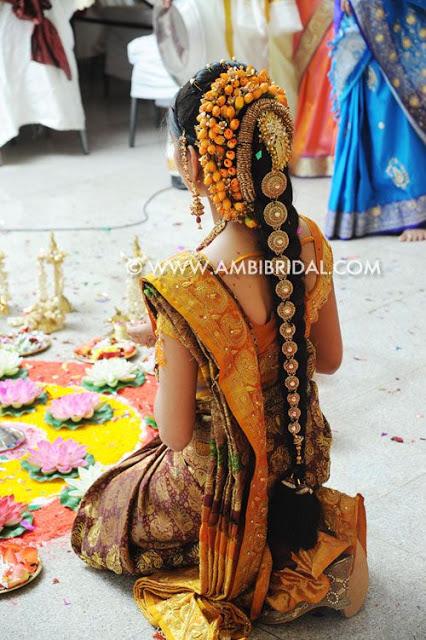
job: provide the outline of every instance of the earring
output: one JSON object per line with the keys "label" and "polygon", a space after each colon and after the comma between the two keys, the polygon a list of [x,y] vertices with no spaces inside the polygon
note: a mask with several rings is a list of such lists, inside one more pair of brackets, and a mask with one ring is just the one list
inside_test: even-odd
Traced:
{"label": "earring", "polygon": [[201,217],[204,213],[204,206],[193,182],[190,177],[187,153],[187,143],[185,134],[182,134],[179,139],[181,161],[183,170],[184,176],[190,186],[192,196],[191,215],[194,215],[199,229],[201,229]]}

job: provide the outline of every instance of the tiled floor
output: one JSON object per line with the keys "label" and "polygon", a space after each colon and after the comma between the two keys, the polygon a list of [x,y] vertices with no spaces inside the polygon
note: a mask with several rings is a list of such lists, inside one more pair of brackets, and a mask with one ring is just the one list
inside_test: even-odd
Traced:
{"label": "tiled floor", "polygon": [[[400,244],[396,238],[388,237],[333,243],[336,260],[379,260],[382,272],[380,276],[338,276],[335,281],[345,341],[345,361],[334,377],[319,376],[322,405],[334,431],[333,464],[330,485],[350,493],[363,492],[368,510],[371,587],[366,609],[349,622],[334,614],[309,616],[287,627],[256,628],[253,639],[294,638],[301,640],[367,640],[419,640],[426,637],[424,585],[426,554],[421,543],[425,528],[426,452],[425,245]],[[49,137],[34,138],[28,130],[18,143],[6,148],[0,174],[0,248],[5,251],[16,312],[32,300],[36,289],[36,252],[47,243],[46,227],[69,228],[56,234],[60,245],[70,253],[66,265],[66,291],[76,310],[69,318],[66,330],[54,336],[54,346],[44,358],[70,358],[73,346],[82,338],[100,334],[115,305],[122,305],[124,270],[121,253],[129,250],[133,234],[138,233],[144,248],[153,259],[195,244],[199,234],[188,212],[188,194],[172,190],[161,193],[147,206],[148,220],[144,222],[144,204],[153,192],[170,186],[164,167],[164,132],[153,126],[153,114],[148,105],[143,109],[136,148],[127,147],[127,101],[117,85],[107,103],[93,95],[88,105],[90,156],[81,155],[77,134],[52,132]],[[134,605],[131,592],[132,582],[85,568],[70,551],[65,538],[48,545],[42,551],[45,569],[40,580],[26,590],[1,599],[1,636],[9,640],[44,639],[138,640],[152,637],[151,629]],[[296,180],[295,184],[296,204],[300,210],[323,224],[329,185],[327,180]],[[403,437],[403,444],[390,440],[395,435]]]}

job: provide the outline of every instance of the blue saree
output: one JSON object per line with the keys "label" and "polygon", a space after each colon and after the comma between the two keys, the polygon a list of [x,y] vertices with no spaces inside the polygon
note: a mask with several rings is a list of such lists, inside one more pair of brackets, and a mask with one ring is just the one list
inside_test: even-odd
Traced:
{"label": "blue saree", "polygon": [[327,237],[346,239],[381,233],[392,233],[425,225],[426,219],[426,13],[421,0],[406,2],[399,0],[351,0],[352,15],[339,17],[339,31],[333,44],[331,77],[339,123],[335,163],[326,227]]}

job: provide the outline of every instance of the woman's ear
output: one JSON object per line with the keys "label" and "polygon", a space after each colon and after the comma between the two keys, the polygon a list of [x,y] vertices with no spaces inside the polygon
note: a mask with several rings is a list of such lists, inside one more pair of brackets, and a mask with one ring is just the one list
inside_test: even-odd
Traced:
{"label": "woman's ear", "polygon": [[200,193],[204,193],[203,174],[202,169],[199,160],[199,156],[195,148],[192,145],[188,146],[189,158],[189,169],[191,177],[191,180],[195,186],[196,185],[197,189]]}

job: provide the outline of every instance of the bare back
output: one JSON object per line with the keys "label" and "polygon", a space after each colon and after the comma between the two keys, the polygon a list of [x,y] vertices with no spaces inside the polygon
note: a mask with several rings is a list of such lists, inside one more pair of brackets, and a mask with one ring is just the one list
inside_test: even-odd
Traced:
{"label": "bare back", "polygon": [[[223,280],[238,301],[251,323],[255,325],[263,325],[271,319],[275,310],[274,301],[271,289],[271,282],[268,275],[239,272],[232,272],[229,268],[233,261],[242,263],[246,268],[250,260],[262,260],[263,252],[256,235],[253,231],[240,224],[234,224],[227,227],[203,252],[211,264],[216,266],[225,265],[229,271],[220,273]],[[316,263],[314,242],[310,241],[302,245],[301,259],[306,266],[312,262]],[[305,286],[308,293],[314,288],[317,275],[312,271],[307,274],[305,281]],[[301,217],[299,231],[301,240],[311,235],[307,224]]]}

